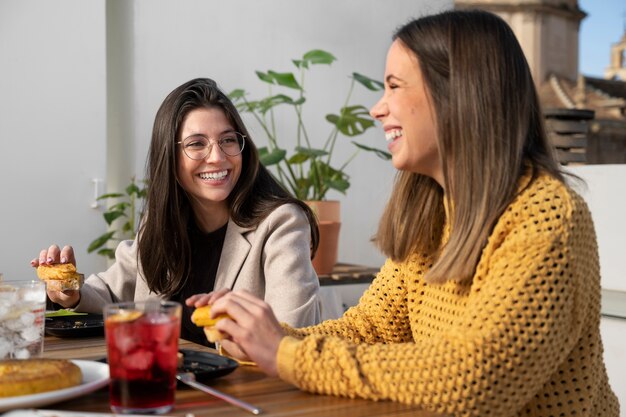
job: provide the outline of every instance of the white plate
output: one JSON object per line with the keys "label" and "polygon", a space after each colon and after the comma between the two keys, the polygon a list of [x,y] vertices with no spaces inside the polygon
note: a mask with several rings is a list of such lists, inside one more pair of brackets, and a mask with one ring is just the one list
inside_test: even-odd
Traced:
{"label": "white plate", "polygon": [[100,362],[81,360],[72,360],[81,370],[83,378],[81,384],[73,387],[29,395],[25,395],[7,398],[0,398],[0,412],[22,407],[35,407],[42,406],[59,402],[80,396],[94,391],[107,385],[109,381],[109,370],[108,365]]}

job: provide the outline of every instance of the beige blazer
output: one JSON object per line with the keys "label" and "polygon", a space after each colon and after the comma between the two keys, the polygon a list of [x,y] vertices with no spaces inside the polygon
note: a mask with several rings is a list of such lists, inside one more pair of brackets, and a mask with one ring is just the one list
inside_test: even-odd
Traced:
{"label": "beige blazer", "polygon": [[[243,228],[229,220],[216,277],[214,289],[228,288],[234,290],[244,289],[265,300],[273,309],[279,321],[285,322],[294,327],[301,327],[315,324],[320,321],[319,282],[310,260],[310,229],[306,216],[297,205],[286,204],[277,208],[255,228]],[[120,301],[145,300],[152,297],[163,297],[150,291],[138,268],[136,240],[120,242],[116,250],[116,262],[105,272],[89,275],[81,289],[81,299],[75,310],[102,314],[103,304]]]}

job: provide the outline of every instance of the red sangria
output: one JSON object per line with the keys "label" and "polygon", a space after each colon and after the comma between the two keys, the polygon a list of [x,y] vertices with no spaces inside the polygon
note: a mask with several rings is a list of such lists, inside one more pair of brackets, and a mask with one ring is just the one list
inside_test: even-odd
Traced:
{"label": "red sangria", "polygon": [[111,410],[115,413],[140,413],[161,414],[172,410],[175,398],[178,344],[180,330],[181,304],[173,302],[154,301],[111,304],[105,307],[105,333],[107,345],[110,374],[110,400]]}

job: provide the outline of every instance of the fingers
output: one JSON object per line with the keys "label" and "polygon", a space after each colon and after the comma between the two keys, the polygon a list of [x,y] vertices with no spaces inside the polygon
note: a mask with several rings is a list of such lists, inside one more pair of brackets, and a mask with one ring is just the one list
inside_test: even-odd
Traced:
{"label": "fingers", "polygon": [[38,258],[31,260],[31,266],[36,267],[40,265],[49,265],[57,263],[71,263],[76,265],[75,255],[72,246],[68,245],[64,246],[62,250],[56,244],[52,244],[48,249],[44,249],[40,251]]}
{"label": "fingers", "polygon": [[207,305],[213,305],[216,300],[222,297],[231,291],[225,288],[217,291],[211,292],[204,294],[197,294],[193,295],[185,300],[185,304],[188,306],[193,306],[197,308]]}
{"label": "fingers", "polygon": [[60,256],[60,263],[71,263],[75,265],[76,267],[76,261],[73,249],[73,247],[66,244],[61,251]]}
{"label": "fingers", "polygon": [[200,298],[205,297],[208,295],[206,294],[196,294],[189,297],[185,300],[185,304],[190,307],[193,306],[195,306],[196,300],[197,302]]}
{"label": "fingers", "polygon": [[271,309],[267,303],[253,295],[245,291],[234,291],[228,293],[214,301],[211,305],[213,306],[211,310],[212,316],[222,313],[226,313],[233,317],[237,317],[238,321],[244,319],[253,320],[265,316],[273,315]]}
{"label": "fingers", "polygon": [[[243,353],[250,358],[267,373],[271,375],[277,375],[276,354],[280,342],[284,336],[284,331],[272,311],[268,304],[250,294],[237,291],[238,292],[230,292],[218,300],[212,305],[211,314],[227,313],[232,319],[225,318],[217,322],[216,328],[227,335],[229,340],[240,348]],[[229,342],[229,348],[234,348]]]}
{"label": "fingers", "polygon": [[228,355],[235,358],[240,361],[250,361],[250,358],[245,354],[238,345],[231,341],[227,339],[221,339],[220,343],[222,347]]}
{"label": "fingers", "polygon": [[70,308],[74,307],[79,303],[80,299],[80,292],[77,290],[69,290],[65,291],[47,291],[48,298],[53,302],[59,304],[65,308]]}

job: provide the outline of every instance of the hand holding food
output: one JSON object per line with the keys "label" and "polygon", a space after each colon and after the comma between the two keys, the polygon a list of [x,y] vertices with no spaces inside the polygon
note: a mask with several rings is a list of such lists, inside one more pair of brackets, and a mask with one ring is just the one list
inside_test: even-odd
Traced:
{"label": "hand holding food", "polygon": [[[209,317],[210,309],[205,304],[210,305],[217,314],[213,322],[207,321],[195,321],[192,316],[194,323],[205,323],[209,326],[215,326],[219,323],[220,331],[228,335],[224,342],[230,341],[229,351],[235,346],[252,361],[267,373],[274,376],[278,375],[276,359],[276,354],[281,341],[285,335],[285,332],[268,304],[245,290],[233,291],[221,289],[212,293],[194,295],[186,300],[186,304],[197,306],[193,314]],[[229,320],[221,320],[225,317],[232,318]]]}
{"label": "hand holding food", "polygon": [[224,318],[231,318],[226,314],[221,314],[214,318],[210,318],[210,305],[205,305],[194,310],[191,317],[192,322],[198,327],[202,327],[209,342],[214,343],[223,339],[224,336],[215,326],[218,321]]}
{"label": "hand holding food", "polygon": [[82,282],[82,275],[76,272],[76,267],[70,263],[65,264],[53,264],[49,265],[45,264],[40,264],[37,268],[37,276],[42,280],[46,282],[48,291],[59,291],[76,290],[80,289]]}

